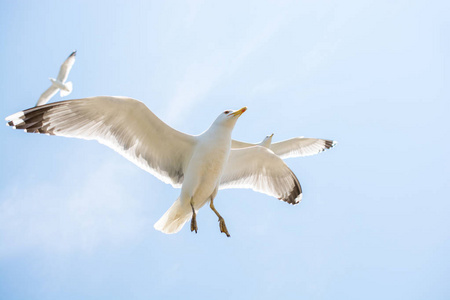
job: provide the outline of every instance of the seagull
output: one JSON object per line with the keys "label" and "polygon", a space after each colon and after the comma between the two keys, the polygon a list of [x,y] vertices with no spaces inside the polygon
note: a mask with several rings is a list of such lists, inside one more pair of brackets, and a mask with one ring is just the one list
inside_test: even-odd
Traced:
{"label": "seagull", "polygon": [[266,136],[262,142],[258,144],[254,144],[232,140],[232,148],[235,149],[251,147],[258,145],[267,148],[271,150],[282,159],[314,155],[331,148],[337,144],[337,141],[323,139],[313,138],[298,137],[275,143],[272,144],[272,138],[274,134]]}
{"label": "seagull", "polygon": [[69,95],[72,91],[72,82],[66,82],[70,71],[75,61],[76,51],[73,51],[64,62],[61,66],[59,73],[56,79],[52,78],[49,78],[52,83],[52,85],[42,94],[37,102],[36,106],[39,106],[45,104],[56,94],[59,89],[60,91],[60,96],[63,97]]}
{"label": "seagull", "polygon": [[199,209],[209,202],[211,208],[218,217],[220,231],[230,236],[223,218],[215,208],[213,201],[219,189],[232,188],[247,188],[273,196],[290,204],[298,204],[302,197],[302,190],[298,179],[285,163],[269,149],[259,146],[253,146],[241,149],[231,149],[231,134],[237,120],[248,108],[244,107],[236,111],[228,110],[221,113],[207,130],[196,136],[186,134],[173,129],[162,121],[140,101],[125,97],[100,96],[88,98],[55,102],[21,111],[7,117],[8,125],[16,129],[22,129],[27,132],[95,140],[111,148],[141,168],[155,176],[162,181],[176,188],[182,188],[179,197],[161,218],[155,223],[154,228],[166,234],[179,232],[186,222],[191,218],[191,231],[198,231],[196,215]]}

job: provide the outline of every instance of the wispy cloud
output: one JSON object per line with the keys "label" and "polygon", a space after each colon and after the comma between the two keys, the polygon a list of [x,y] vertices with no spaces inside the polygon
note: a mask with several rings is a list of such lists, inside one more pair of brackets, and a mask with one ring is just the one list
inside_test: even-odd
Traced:
{"label": "wispy cloud", "polygon": [[25,251],[30,248],[47,252],[93,251],[98,245],[115,245],[135,239],[144,228],[146,220],[141,214],[140,205],[138,201],[129,197],[120,183],[120,168],[108,163],[102,166],[98,170],[86,177],[84,181],[79,184],[78,188],[66,188],[74,184],[66,183],[59,186],[51,183],[35,185],[24,188],[17,186],[4,190],[2,196],[5,200],[0,203],[0,256]]}
{"label": "wispy cloud", "polygon": [[226,56],[220,53],[206,58],[202,61],[191,64],[187,69],[183,77],[176,87],[175,93],[171,100],[167,110],[166,117],[165,119],[171,124],[177,124],[179,121],[183,113],[190,110],[207,95],[208,92],[215,86],[226,69]]}
{"label": "wispy cloud", "polygon": [[219,52],[194,63],[187,68],[180,82],[177,84],[174,95],[170,101],[164,118],[171,124],[178,125],[182,119],[182,115],[186,115],[200,103],[207,95],[221,80],[230,76],[237,71],[244,61],[267,42],[278,30],[283,22],[282,17],[277,17],[261,26],[255,26],[249,30],[249,37],[247,41],[237,46],[232,50],[225,52]]}
{"label": "wispy cloud", "polygon": [[235,64],[239,65],[250,55],[263,45],[277,32],[283,21],[282,21],[281,17],[276,17],[261,27],[256,28],[252,30],[252,34],[248,41],[241,46],[240,51],[235,61]]}
{"label": "wispy cloud", "polygon": [[188,8],[188,12],[186,15],[186,20],[185,18],[186,24],[186,26],[191,27],[193,23],[197,16],[198,12],[204,1],[205,0],[188,0],[187,2]]}
{"label": "wispy cloud", "polygon": [[266,80],[257,85],[252,89],[251,94],[254,95],[266,94],[280,87],[281,85],[281,83],[273,80],[271,79],[267,79],[269,80]]}

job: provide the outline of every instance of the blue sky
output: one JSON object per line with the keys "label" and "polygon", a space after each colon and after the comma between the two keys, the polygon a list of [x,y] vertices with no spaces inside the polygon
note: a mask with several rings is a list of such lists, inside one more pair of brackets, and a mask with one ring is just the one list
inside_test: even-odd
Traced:
{"label": "blue sky", "polygon": [[[448,141],[449,131],[449,3],[442,1],[211,1],[6,1],[0,2],[0,66],[0,107],[3,117],[34,105],[71,51],[77,49],[77,60],[69,76],[75,88],[65,100],[101,95],[122,95],[139,99],[168,124],[186,133],[198,134],[205,130],[221,111],[248,106],[248,111],[239,119],[232,137],[256,143],[268,134],[275,133],[274,142],[300,135],[338,140],[338,147],[312,157],[286,160],[302,184],[304,195],[301,205],[293,207],[268,196],[248,190],[226,190],[219,193],[214,204],[228,223],[231,239],[220,233],[216,217],[206,206],[198,214],[199,234],[192,234],[187,226],[177,235],[163,235],[152,227],[180,193],[137,167],[113,151],[95,142],[30,134],[1,126],[0,225],[0,299],[275,299],[449,299],[450,222]],[[51,100],[60,101],[59,93]]]}

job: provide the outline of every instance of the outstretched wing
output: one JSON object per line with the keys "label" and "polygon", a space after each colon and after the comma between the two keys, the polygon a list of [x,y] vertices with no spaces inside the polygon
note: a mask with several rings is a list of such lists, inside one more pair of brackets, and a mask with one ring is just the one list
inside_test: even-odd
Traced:
{"label": "outstretched wing", "polygon": [[37,107],[46,103],[56,94],[59,89],[60,88],[58,88],[52,84],[46,91],[42,93],[36,104]]}
{"label": "outstretched wing", "polygon": [[166,183],[172,184],[175,188],[181,186],[184,178],[184,172],[196,142],[196,138],[178,131],[165,124],[141,102],[130,98],[122,97],[101,96],[74,100],[62,101],[32,108],[14,114],[6,118],[8,125],[18,129],[23,129],[27,132],[40,133],[85,139],[90,140],[95,140],[113,149],[143,169],[147,171]]}
{"label": "outstretched wing", "polygon": [[255,144],[243,142],[235,140],[232,140],[231,147],[232,149],[236,149],[243,148],[252,147],[257,145],[259,144]]}
{"label": "outstretched wing", "polygon": [[239,149],[231,149],[229,159],[222,176],[219,189],[236,188],[248,188],[277,198],[290,204],[298,204],[302,198],[302,190],[298,179],[288,166],[276,155],[270,150],[264,147],[258,146]]}
{"label": "outstretched wing", "polygon": [[313,155],[319,153],[336,145],[338,143],[335,141],[322,139],[297,137],[287,140],[271,144],[270,148],[275,154],[279,156],[283,159],[287,158],[305,156]]}
{"label": "outstretched wing", "polygon": [[69,56],[64,62],[61,66],[60,69],[57,79],[63,83],[67,80],[69,73],[75,61],[76,54],[76,50],[69,55]]}

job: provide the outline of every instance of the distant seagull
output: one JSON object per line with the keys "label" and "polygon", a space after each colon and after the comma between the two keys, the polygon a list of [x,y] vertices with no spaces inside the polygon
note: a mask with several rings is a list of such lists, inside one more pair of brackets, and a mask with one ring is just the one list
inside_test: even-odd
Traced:
{"label": "distant seagull", "polygon": [[[122,97],[101,96],[82,99],[57,102],[25,110],[7,117],[8,125],[29,132],[78,138],[97,141],[113,149],[137,165],[173,187],[181,187],[181,192],[178,198],[153,227],[158,230],[168,234],[178,232],[191,217],[191,231],[197,232],[196,212],[207,203],[219,219],[220,231],[229,236],[224,220],[214,207],[213,202],[219,189],[234,188],[249,188],[277,198],[290,204],[298,204],[302,197],[302,190],[298,179],[285,163],[271,151],[263,147],[257,146],[240,149],[231,149],[231,134],[237,120],[248,108],[244,107],[236,111],[228,110],[221,113],[207,130],[197,136],[188,135],[178,131],[165,124],[141,102],[130,98]],[[200,112],[194,112],[189,117],[196,118]]]}
{"label": "distant seagull", "polygon": [[52,84],[40,97],[36,105],[39,106],[45,104],[56,94],[59,89],[60,91],[60,96],[63,97],[69,95],[72,91],[72,82],[65,82],[73,65],[75,61],[76,51],[73,51],[69,56],[64,62],[61,66],[59,73],[56,79],[52,78],[49,78]]}
{"label": "distant seagull", "polygon": [[265,137],[261,143],[257,144],[248,143],[232,140],[232,148],[234,149],[251,147],[257,145],[265,147],[273,151],[278,156],[283,159],[294,157],[308,156],[313,155],[334,147],[337,143],[336,141],[314,138],[310,138],[298,137],[283,141],[272,144],[272,138],[274,134]]}

